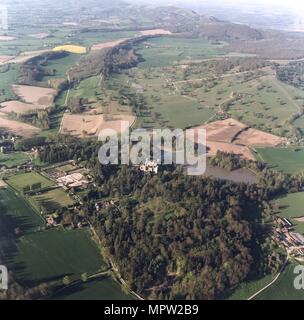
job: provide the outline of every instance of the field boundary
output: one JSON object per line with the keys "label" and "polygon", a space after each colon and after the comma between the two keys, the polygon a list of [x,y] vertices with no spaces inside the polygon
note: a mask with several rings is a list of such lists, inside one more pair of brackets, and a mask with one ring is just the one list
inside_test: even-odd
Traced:
{"label": "field boundary", "polygon": [[252,300],[260,294],[270,287],[278,280],[285,269],[288,263],[289,259],[289,257],[287,257],[286,261],[284,263],[279,272],[271,282],[258,291],[247,299],[248,300]]}
{"label": "field boundary", "polygon": [[13,192],[19,197],[23,199],[28,206],[39,216],[41,220],[45,223],[45,221],[38,209],[38,208],[35,207],[33,203],[31,203],[31,201],[22,194],[12,186],[8,183],[6,183],[9,189]]}
{"label": "field boundary", "polygon": [[28,207],[32,209],[39,217],[44,224],[45,222],[45,221],[41,214],[40,213],[31,202],[13,187],[9,184],[7,182],[7,187],[25,202]]}

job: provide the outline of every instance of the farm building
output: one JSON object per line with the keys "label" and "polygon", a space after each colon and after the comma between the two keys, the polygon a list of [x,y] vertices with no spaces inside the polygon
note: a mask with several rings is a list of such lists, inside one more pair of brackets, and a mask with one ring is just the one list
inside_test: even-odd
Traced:
{"label": "farm building", "polygon": [[290,255],[302,256],[304,252],[304,236],[299,233],[293,232],[293,226],[291,222],[287,219],[278,217],[276,221],[277,221],[278,227],[274,228],[274,233],[272,238],[278,245],[282,245],[287,251]]}

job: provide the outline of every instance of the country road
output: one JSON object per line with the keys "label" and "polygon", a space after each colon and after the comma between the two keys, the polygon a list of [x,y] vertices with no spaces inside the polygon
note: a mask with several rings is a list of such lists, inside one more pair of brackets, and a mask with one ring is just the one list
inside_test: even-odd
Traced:
{"label": "country road", "polygon": [[268,288],[271,286],[278,280],[282,273],[285,269],[285,268],[288,263],[289,257],[287,257],[286,261],[284,263],[279,272],[273,280],[268,284],[251,296],[246,300],[252,300],[267,289]]}
{"label": "country road", "polygon": [[66,96],[64,104],[65,108],[67,105],[69,96],[71,87],[70,84],[70,79],[69,72],[67,71],[66,75],[67,73],[67,77],[69,85],[69,86]]}

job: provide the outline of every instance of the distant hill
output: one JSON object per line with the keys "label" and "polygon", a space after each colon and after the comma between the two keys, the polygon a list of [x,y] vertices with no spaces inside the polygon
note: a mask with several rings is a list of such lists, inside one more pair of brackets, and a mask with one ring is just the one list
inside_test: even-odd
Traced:
{"label": "distant hill", "polygon": [[264,38],[263,33],[260,31],[252,28],[246,25],[238,24],[228,22],[218,21],[211,21],[208,23],[203,23],[200,28],[198,28],[197,32],[198,36],[217,39],[220,40],[236,40],[234,39],[243,40],[259,40]]}
{"label": "distant hill", "polygon": [[130,4],[126,1],[116,0],[88,0],[85,2],[82,0],[66,0],[54,5],[52,0],[32,1],[29,9],[24,2],[18,2],[12,11],[11,18],[12,26],[22,26],[23,21],[28,21],[35,26],[40,24],[60,26],[64,23],[69,23],[86,28],[98,28],[111,30],[115,29],[134,30],[149,28],[162,28],[167,29],[175,33],[185,33],[190,36],[201,37],[206,37],[212,39],[228,41],[239,40],[258,40],[270,37],[264,32],[250,27],[246,25],[233,23],[227,21],[223,21],[211,16],[202,15],[192,10],[188,9],[179,8],[172,6],[163,6],[159,7],[146,5],[136,5]]}
{"label": "distant hill", "polygon": [[191,10],[178,8],[173,6],[152,7],[150,6],[140,6],[128,5],[124,3],[119,7],[116,2],[115,8],[108,7],[104,12],[108,15],[119,16],[124,17],[128,16],[134,23],[134,27],[152,27],[150,26],[165,28],[173,32],[182,33],[187,33],[194,36],[203,37],[220,40],[258,40],[263,38],[263,33],[246,25],[232,23],[219,20],[214,17],[210,17],[198,14],[197,12]]}

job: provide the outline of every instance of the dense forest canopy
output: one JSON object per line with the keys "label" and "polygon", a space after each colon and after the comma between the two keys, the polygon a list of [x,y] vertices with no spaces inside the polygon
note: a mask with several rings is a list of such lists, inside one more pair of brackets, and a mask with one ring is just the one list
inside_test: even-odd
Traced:
{"label": "dense forest canopy", "polygon": [[[193,177],[185,175],[182,167],[162,166],[159,175],[145,174],[135,167],[119,166],[103,166],[99,164],[97,155],[100,144],[93,140],[80,141],[70,137],[60,136],[56,142],[52,141],[40,153],[41,160],[53,163],[73,158],[77,161],[83,161],[95,176],[96,185],[90,186],[87,195],[83,198],[85,213],[95,227],[108,255],[117,264],[122,275],[132,289],[146,297],[172,299],[211,299],[219,297],[228,289],[234,287],[254,275],[261,275],[278,270],[281,264],[282,256],[275,253],[269,261],[270,248],[265,243],[270,228],[263,222],[266,217],[264,210],[271,199],[290,190],[300,190],[303,186],[303,175],[293,177],[272,171],[251,162],[242,162],[243,165],[253,168],[258,171],[258,184],[237,184],[225,181],[201,177]],[[238,167],[237,158],[219,153],[213,161],[218,164],[232,162],[231,168]],[[94,203],[112,198],[116,203],[97,209]]]}

